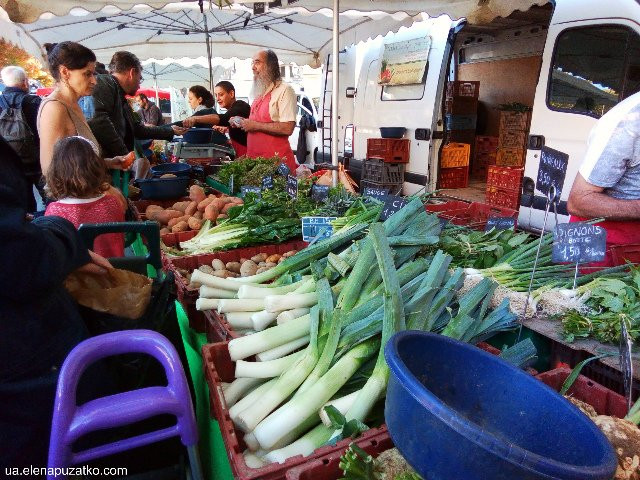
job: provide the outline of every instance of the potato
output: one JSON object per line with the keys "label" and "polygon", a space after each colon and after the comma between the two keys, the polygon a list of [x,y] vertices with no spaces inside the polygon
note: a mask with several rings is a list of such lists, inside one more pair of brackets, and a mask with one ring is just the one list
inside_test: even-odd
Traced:
{"label": "potato", "polygon": [[186,201],[185,201],[183,202],[176,202],[171,208],[171,209],[178,210],[184,212],[189,204],[191,203]]}
{"label": "potato", "polygon": [[198,211],[204,211],[207,205],[208,206],[214,199],[215,201],[216,197],[212,195],[209,195],[208,197],[198,203],[197,208]]}
{"label": "potato", "polygon": [[164,210],[161,206],[151,204],[153,205],[149,205],[145,210],[145,215],[148,216],[151,212],[156,211],[160,211]]}
{"label": "potato", "polygon": [[192,185],[189,190],[189,198],[193,201],[198,202],[198,203],[202,201],[206,198],[206,195],[203,188],[198,185]]}
{"label": "potato", "polygon": [[266,262],[265,265],[268,268],[272,268],[276,266],[278,264],[274,262]]}
{"label": "potato", "polygon": [[205,265],[198,266],[198,270],[204,273],[210,274],[211,276],[214,272],[214,269],[209,265]]}
{"label": "potato", "polygon": [[296,254],[297,252],[296,250],[292,250],[283,254],[282,257],[287,258],[288,258]]}
{"label": "potato", "polygon": [[256,274],[259,274],[264,272],[268,270],[270,270],[268,269],[270,268],[262,266],[264,267],[262,267],[258,268],[256,272]]}
{"label": "potato", "polygon": [[268,256],[265,261],[268,263],[277,263],[281,256],[280,254],[274,254],[269,256]]}
{"label": "potato", "polygon": [[176,224],[181,222],[182,221],[186,221],[190,218],[188,215],[184,215],[182,216],[170,219],[167,225],[169,229],[173,228]]}
{"label": "potato", "polygon": [[219,215],[219,211],[216,206],[214,202],[212,202],[205,208],[203,216],[203,219],[207,220],[216,221]]}
{"label": "potato", "polygon": [[185,210],[185,214],[188,215],[193,216],[194,214],[197,210],[198,202],[194,201],[191,201],[187,206]]}
{"label": "potato", "polygon": [[194,217],[189,217],[187,221],[188,227],[192,230],[200,231],[202,225],[202,221]]}
{"label": "potato", "polygon": [[266,262],[259,262],[258,265],[258,267],[262,267],[266,266]]}
{"label": "potato", "polygon": [[249,260],[249,259],[242,257],[241,257],[239,261],[241,264]]}
{"label": "potato", "polygon": [[251,256],[251,260],[256,263],[265,262],[268,256],[266,253],[260,253],[256,255],[252,257]]}
{"label": "potato", "polygon": [[230,275],[227,274],[230,273],[226,270],[215,270],[212,275],[218,277],[222,278],[226,278]]}
{"label": "potato", "polygon": [[235,278],[236,278],[240,276],[240,274],[235,272],[229,272],[228,270],[228,277]]}
{"label": "potato", "polygon": [[186,231],[189,229],[188,225],[186,221],[181,221],[175,225],[171,228],[172,233],[176,233]]}
{"label": "potato", "polygon": [[164,225],[168,223],[172,218],[176,218],[182,216],[183,216],[183,212],[177,210],[167,209],[157,214],[155,220]]}
{"label": "potato", "polygon": [[248,260],[241,265],[240,269],[240,273],[241,277],[245,277],[255,275],[258,268],[257,264],[254,262],[250,260]]}
{"label": "potato", "polygon": [[170,232],[172,231],[168,228],[165,227],[160,230],[160,234],[161,236],[164,235],[172,233]]}
{"label": "potato", "polygon": [[211,264],[212,268],[215,270],[225,270],[226,268],[225,264],[222,260],[218,259],[214,259]]}
{"label": "potato", "polygon": [[240,262],[228,262],[226,265],[226,269],[233,272],[240,273],[241,267],[241,266]]}

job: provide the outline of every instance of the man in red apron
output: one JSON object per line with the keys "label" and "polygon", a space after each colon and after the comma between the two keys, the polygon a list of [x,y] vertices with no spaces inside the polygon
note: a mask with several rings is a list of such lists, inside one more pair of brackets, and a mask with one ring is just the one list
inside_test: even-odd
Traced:
{"label": "man in red apron", "polygon": [[[259,51],[253,58],[252,67],[254,78],[252,93],[254,100],[252,104],[249,119],[237,119],[237,125],[247,133],[247,156],[252,158],[280,156],[293,174],[298,166],[289,143],[289,136],[293,133],[296,121],[297,105],[296,94],[291,86],[282,81],[277,55],[271,50]],[[232,128],[236,119],[232,118],[231,124]]]}
{"label": "man in red apron", "polygon": [[640,91],[619,103],[600,119],[590,134],[586,155],[574,182],[568,201],[568,209],[572,216],[570,221],[582,221],[586,219],[602,217],[607,220],[598,224],[607,229],[607,255],[603,262],[591,264],[593,266],[612,266],[613,262],[610,246],[640,243]]}
{"label": "man in red apron", "polygon": [[247,150],[247,133],[239,128],[233,128],[229,129],[231,118],[236,117],[248,118],[250,113],[250,105],[242,100],[237,100],[235,94],[235,88],[231,82],[227,81],[222,81],[217,83],[214,89],[215,98],[219,106],[227,111],[222,114],[217,114],[213,113],[200,115],[197,112],[192,116],[182,121],[182,126],[189,127],[200,125],[208,125],[223,133],[229,133],[231,144],[236,153],[236,157],[246,156]]}

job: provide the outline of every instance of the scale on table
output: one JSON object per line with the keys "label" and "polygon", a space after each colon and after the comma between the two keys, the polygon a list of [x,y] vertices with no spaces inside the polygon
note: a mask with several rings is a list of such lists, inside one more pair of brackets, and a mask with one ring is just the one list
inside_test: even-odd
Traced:
{"label": "scale on table", "polygon": [[167,149],[169,154],[181,159],[200,159],[221,160],[225,160],[225,157],[229,157],[229,160],[235,156],[235,152],[232,148],[213,143],[207,144],[191,144],[180,141],[178,142],[167,143]]}

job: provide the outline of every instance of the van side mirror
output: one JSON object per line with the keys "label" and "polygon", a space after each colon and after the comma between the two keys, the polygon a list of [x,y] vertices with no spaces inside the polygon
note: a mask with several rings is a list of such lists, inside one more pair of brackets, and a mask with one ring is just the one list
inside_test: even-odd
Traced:
{"label": "van side mirror", "polygon": [[345,92],[346,98],[355,98],[357,93],[357,88],[355,87],[347,87]]}

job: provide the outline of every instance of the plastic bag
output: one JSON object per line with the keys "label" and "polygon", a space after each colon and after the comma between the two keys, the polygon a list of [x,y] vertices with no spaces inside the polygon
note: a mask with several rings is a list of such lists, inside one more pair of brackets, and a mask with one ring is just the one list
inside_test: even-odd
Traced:
{"label": "plastic bag", "polygon": [[[339,181],[348,192],[355,194],[355,188],[357,185],[356,183],[345,170],[343,165],[339,163],[338,178]],[[316,184],[321,185],[332,186],[332,170],[327,170],[323,175],[318,178]]]}
{"label": "plastic bag", "polygon": [[152,280],[146,276],[120,269],[114,269],[103,275],[98,275],[82,272],[72,272],[65,281],[65,287],[79,304],[97,311],[102,312],[129,319],[138,319],[144,314],[150,301],[152,288]]}

